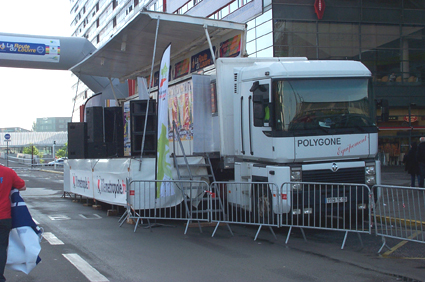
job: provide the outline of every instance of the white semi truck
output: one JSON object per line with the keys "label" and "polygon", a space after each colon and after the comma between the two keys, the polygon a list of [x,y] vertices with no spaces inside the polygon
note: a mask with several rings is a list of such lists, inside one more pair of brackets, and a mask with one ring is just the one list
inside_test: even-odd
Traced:
{"label": "white semi truck", "polygon": [[[272,189],[278,189],[283,183],[297,182],[350,183],[372,186],[380,181],[380,162],[375,159],[378,148],[378,132],[375,122],[375,102],[371,85],[371,73],[362,63],[355,61],[314,61],[303,58],[221,58],[216,60],[215,71],[206,79],[210,81],[209,93],[201,94],[196,91],[199,78],[193,75],[193,154],[209,154],[212,164],[216,180],[240,182],[265,182],[277,184]],[[307,206],[292,207],[288,194],[270,201],[271,209],[276,213],[304,213],[314,212]],[[248,209],[255,209],[252,203],[255,192],[248,190],[244,194],[250,197],[232,196],[232,185],[228,185],[229,193],[226,200],[233,204]],[[347,201],[361,209],[368,209],[365,204],[368,194],[343,197],[327,198],[328,201]],[[293,184],[290,188],[296,190],[300,188],[300,184]],[[269,191],[273,195],[279,191]]]}

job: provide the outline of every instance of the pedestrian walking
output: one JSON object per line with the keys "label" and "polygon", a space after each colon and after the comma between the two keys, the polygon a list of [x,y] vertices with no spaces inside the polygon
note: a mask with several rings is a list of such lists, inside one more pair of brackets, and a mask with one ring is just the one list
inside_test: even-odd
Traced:
{"label": "pedestrian walking", "polygon": [[418,147],[416,142],[411,143],[411,148],[408,153],[404,156],[403,161],[405,165],[405,171],[407,171],[411,176],[411,187],[415,187],[416,178],[418,181],[418,185],[420,185],[421,180],[419,164],[416,157],[417,151],[417,147]]}
{"label": "pedestrian walking", "polygon": [[419,187],[424,187],[425,171],[425,137],[421,137],[420,140],[420,144],[418,145],[416,157],[419,164],[420,172],[420,178]]}
{"label": "pedestrian walking", "polygon": [[9,240],[9,234],[12,226],[11,211],[11,202],[9,197],[12,187],[22,191],[26,189],[25,181],[18,176],[15,171],[7,167],[0,165],[0,282],[5,281],[4,272],[5,267],[7,260],[7,251]]}

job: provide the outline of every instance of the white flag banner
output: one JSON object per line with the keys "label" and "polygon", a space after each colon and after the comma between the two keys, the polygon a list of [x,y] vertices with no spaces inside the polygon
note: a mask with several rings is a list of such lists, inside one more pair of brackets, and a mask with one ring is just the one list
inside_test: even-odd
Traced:
{"label": "white flag banner", "polygon": [[167,197],[175,194],[175,192],[171,182],[172,178],[169,143],[168,138],[168,85],[170,66],[170,55],[171,43],[166,49],[163,54],[160,67],[159,80],[158,101],[157,99],[158,107],[158,140],[157,144],[158,148],[157,151],[157,180],[161,180],[166,182],[158,182],[157,187],[157,197]]}

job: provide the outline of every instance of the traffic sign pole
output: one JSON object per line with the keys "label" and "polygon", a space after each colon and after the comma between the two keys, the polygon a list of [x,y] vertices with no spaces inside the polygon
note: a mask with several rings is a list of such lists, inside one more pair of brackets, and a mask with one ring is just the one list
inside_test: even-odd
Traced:
{"label": "traffic sign pole", "polygon": [[9,151],[8,146],[10,139],[11,135],[10,137],[10,134],[6,133],[4,137],[7,144],[6,158],[7,160],[7,168],[8,166],[8,159]]}

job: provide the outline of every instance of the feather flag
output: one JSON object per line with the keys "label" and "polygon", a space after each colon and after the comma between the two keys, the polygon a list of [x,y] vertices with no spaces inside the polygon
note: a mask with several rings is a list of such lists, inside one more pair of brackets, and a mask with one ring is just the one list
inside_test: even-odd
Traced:
{"label": "feather flag", "polygon": [[25,203],[17,189],[12,189],[10,196],[11,202],[12,228],[9,237],[8,255],[7,260],[6,267],[14,270],[21,271],[27,274],[41,261],[39,254],[41,250],[40,242],[42,237],[43,230],[34,222]]}

